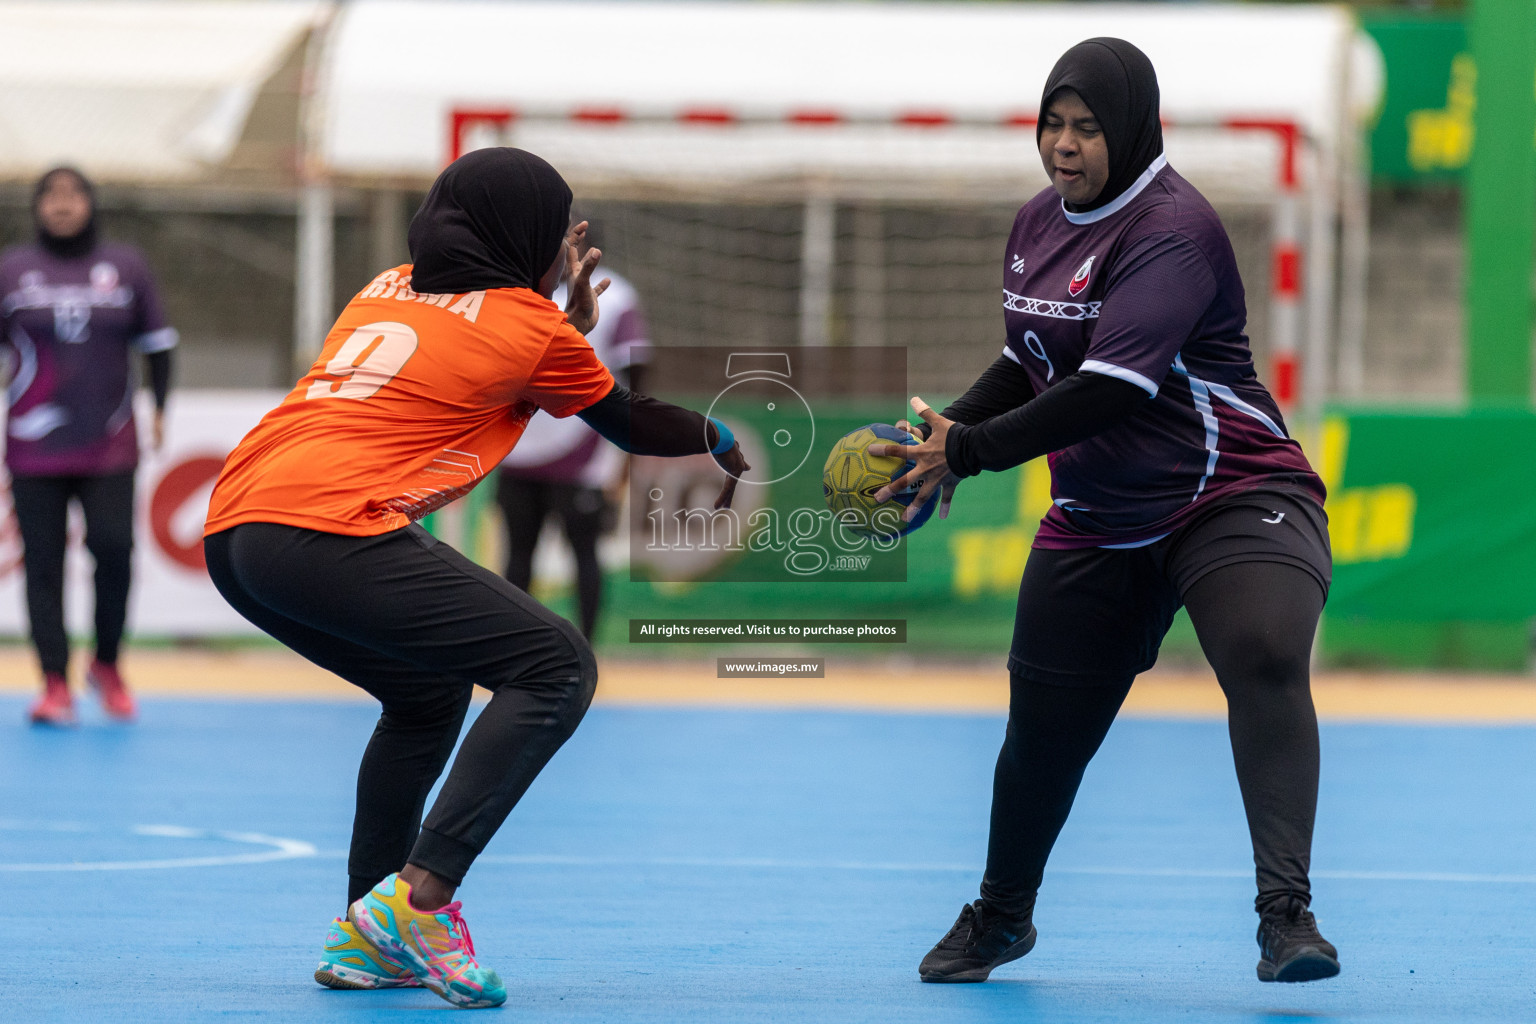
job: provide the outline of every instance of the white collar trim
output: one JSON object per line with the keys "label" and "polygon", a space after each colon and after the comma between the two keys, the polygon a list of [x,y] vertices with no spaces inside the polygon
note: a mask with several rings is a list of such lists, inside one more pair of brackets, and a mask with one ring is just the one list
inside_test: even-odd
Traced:
{"label": "white collar trim", "polygon": [[1089,211],[1077,213],[1068,210],[1063,198],[1062,203],[1062,212],[1069,222],[1076,225],[1086,225],[1102,220],[1118,212],[1130,203],[1154,178],[1167,164],[1166,154],[1160,154],[1136,180],[1133,184],[1114,200],[1102,207]]}

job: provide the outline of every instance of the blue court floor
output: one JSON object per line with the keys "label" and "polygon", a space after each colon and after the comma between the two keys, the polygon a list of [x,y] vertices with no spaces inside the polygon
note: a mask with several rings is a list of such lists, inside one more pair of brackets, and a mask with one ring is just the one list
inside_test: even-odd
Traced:
{"label": "blue court floor", "polygon": [[[921,985],[915,965],[975,891],[984,850],[991,768],[1004,723],[992,717],[598,708],[550,766],[460,890],[483,962],[500,969],[511,994],[501,1020],[571,1022],[895,1022],[1534,1021],[1536,1009],[1536,729],[1326,725],[1314,910],[1345,965],[1340,979],[1304,986],[1261,985],[1255,978],[1250,854],[1223,723],[1122,719],[1092,766],[1041,893],[1037,950],[981,986]],[[456,1012],[428,992],[326,992],[310,979],[328,919],[342,910],[353,771],[374,717],[366,704],[151,701],[133,729],[92,723],[75,732],[34,731],[22,725],[23,701],[0,699],[0,921],[0,1020],[91,1022],[247,1019],[313,1022],[383,1020]]]}

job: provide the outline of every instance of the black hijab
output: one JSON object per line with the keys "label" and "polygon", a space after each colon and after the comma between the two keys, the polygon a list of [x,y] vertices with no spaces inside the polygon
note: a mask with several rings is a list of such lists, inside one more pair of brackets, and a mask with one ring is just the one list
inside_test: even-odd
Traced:
{"label": "black hijab", "polygon": [[572,193],[562,177],[545,160],[519,149],[498,147],[474,151],[453,162],[440,174],[412,220],[407,237],[413,262],[412,289],[427,293],[450,293],[514,287],[534,288],[558,254],[569,224]]}
{"label": "black hijab", "polygon": [[[88,255],[96,248],[98,237],[95,188],[91,181],[79,170],[70,166],[57,166],[44,173],[35,184],[32,199],[32,207],[37,241],[49,253],[61,259],[77,259]],[[38,205],[44,193],[55,178],[62,175],[73,177],[88,199],[91,211],[88,219],[80,231],[70,236],[56,236],[46,230],[38,215]]]}
{"label": "black hijab", "polygon": [[1113,37],[1097,37],[1077,44],[1064,53],[1049,73],[1042,96],[1037,133],[1038,144],[1048,104],[1059,90],[1070,89],[1076,92],[1096,117],[1105,134],[1110,166],[1106,186],[1091,203],[1071,207],[1076,212],[1086,212],[1106,205],[1124,193],[1164,150],[1160,118],[1160,96],[1155,70],[1146,55],[1131,43]]}

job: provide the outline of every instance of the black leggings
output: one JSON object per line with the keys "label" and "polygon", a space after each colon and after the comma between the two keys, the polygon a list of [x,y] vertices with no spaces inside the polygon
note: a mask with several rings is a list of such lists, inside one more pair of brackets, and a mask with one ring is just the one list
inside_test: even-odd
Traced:
{"label": "black leggings", "polygon": [[[545,764],[577,727],[592,700],[598,674],[591,649],[571,625],[489,570],[481,568],[416,525],[372,538],[343,536],[275,524],[251,523],[214,534],[204,541],[209,574],[222,595],[246,618],[303,656],[365,690],[382,702],[382,713],[361,763],[349,864],[349,903],[408,862],[458,883]],[[452,752],[476,684],[492,691],[491,700],[469,731],[429,815],[421,821],[426,799]]]}
{"label": "black leggings", "polygon": [[[1215,569],[1195,582],[1183,597],[1202,647],[1227,698],[1230,740],[1254,850],[1260,911],[1294,897],[1304,905],[1310,900],[1308,873],[1319,776],[1319,737],[1309,684],[1310,653],[1325,594],[1314,576],[1301,568],[1277,562],[1246,562]],[[1010,719],[995,773],[990,839],[982,895],[1004,913],[1020,917],[1031,912],[1050,851],[1066,820],[1085,769],[1102,742],[1134,679],[1130,675],[1114,685],[1065,686],[1033,681],[1011,673]]]}
{"label": "black leggings", "polygon": [[86,529],[85,543],[95,562],[95,656],[101,663],[116,664],[124,631],[131,577],[134,501],[134,473],[130,472],[103,476],[17,476],[11,482],[12,499],[23,544],[27,602],[31,636],[44,673],[65,674],[68,665],[69,641],[64,622],[64,582],[69,501],[78,500],[84,514]]}
{"label": "black leggings", "polygon": [[498,475],[497,498],[507,527],[508,547],[505,577],[525,592],[531,588],[533,557],[543,525],[549,513],[554,512],[560,519],[575,560],[579,618],[582,634],[590,640],[593,635],[601,601],[602,575],[596,548],[602,531],[606,499],[600,490],[573,484],[522,479],[503,471]]}

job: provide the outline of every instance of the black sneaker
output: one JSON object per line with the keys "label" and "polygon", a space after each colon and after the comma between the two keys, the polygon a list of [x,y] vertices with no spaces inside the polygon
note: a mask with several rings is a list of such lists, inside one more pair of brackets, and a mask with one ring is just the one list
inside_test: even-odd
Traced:
{"label": "black sneaker", "polygon": [[1257,976],[1263,982],[1307,982],[1335,976],[1340,972],[1337,950],[1319,934],[1314,915],[1298,903],[1292,903],[1272,913],[1262,915],[1257,934],[1262,959],[1257,963]]}
{"label": "black sneaker", "polygon": [[963,907],[953,927],[925,957],[918,968],[923,982],[984,982],[994,968],[1022,957],[1032,950],[1037,938],[1037,932],[1030,919],[1016,920],[1001,917],[982,899]]}

